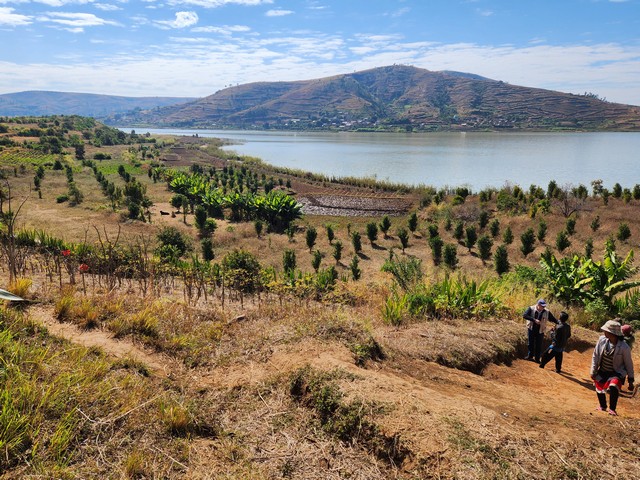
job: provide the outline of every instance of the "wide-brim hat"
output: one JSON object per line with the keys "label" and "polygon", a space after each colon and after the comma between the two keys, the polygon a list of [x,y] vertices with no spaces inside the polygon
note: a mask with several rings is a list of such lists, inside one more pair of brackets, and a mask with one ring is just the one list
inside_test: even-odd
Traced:
{"label": "wide-brim hat", "polygon": [[622,335],[621,326],[619,322],[614,320],[608,320],[601,328],[602,331],[608,332],[616,336],[621,337]]}

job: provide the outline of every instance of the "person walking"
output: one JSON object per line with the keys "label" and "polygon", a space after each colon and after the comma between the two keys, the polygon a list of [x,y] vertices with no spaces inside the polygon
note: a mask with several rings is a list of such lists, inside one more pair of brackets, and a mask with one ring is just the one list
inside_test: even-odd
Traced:
{"label": "person walking", "polygon": [[[616,319],[607,321],[601,328],[603,334],[596,343],[592,358],[590,373],[594,383],[599,403],[597,410],[601,411],[608,411],[609,415],[615,416],[620,389],[626,376],[628,376],[628,389],[633,392],[634,386],[634,371],[630,348],[624,340],[620,322]],[[606,393],[609,393],[609,406],[607,410],[607,400]]]}
{"label": "person walking", "polygon": [[523,317],[527,322],[528,346],[528,353],[524,360],[531,360],[540,363],[542,349],[542,345],[548,322],[558,324],[558,320],[553,315],[547,308],[547,302],[543,299],[539,299],[535,305],[530,305],[524,312]]}
{"label": "person walking", "polygon": [[555,367],[557,373],[561,373],[563,357],[563,352],[565,351],[568,340],[571,335],[571,326],[567,323],[569,316],[566,312],[562,311],[558,317],[559,322],[552,332],[552,344],[544,351],[539,367],[544,369],[546,364],[553,358],[555,357]]}

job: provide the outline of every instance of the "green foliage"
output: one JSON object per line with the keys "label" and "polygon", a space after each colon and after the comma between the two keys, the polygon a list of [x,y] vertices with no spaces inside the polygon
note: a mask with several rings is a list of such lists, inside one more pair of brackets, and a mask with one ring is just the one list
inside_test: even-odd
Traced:
{"label": "green foliage", "polygon": [[318,272],[323,256],[321,252],[319,250],[315,250],[312,255],[312,267],[316,273]]}
{"label": "green foliage", "polygon": [[491,258],[491,251],[493,244],[493,240],[487,235],[482,235],[478,240],[478,253],[482,261],[485,262]]}
{"label": "green foliage", "polygon": [[461,240],[464,234],[464,223],[461,221],[457,221],[454,226],[453,234],[454,238],[458,241],[462,241]]}
{"label": "green foliage", "polygon": [[407,230],[401,227],[397,230],[396,234],[401,243],[401,246],[403,253],[409,244],[409,234]]}
{"label": "green foliage", "polygon": [[594,232],[596,232],[600,227],[600,218],[598,214],[592,221],[590,225],[591,230]]}
{"label": "green foliage", "polygon": [[190,250],[190,245],[188,237],[184,235],[181,231],[176,228],[171,226],[166,226],[157,235],[159,245],[155,253],[163,260],[175,260],[175,259],[183,256],[186,252]]}
{"label": "green foliage", "polygon": [[478,221],[480,229],[484,229],[487,225],[489,221],[489,212],[485,210],[481,210]]}
{"label": "green foliage", "polygon": [[442,253],[444,242],[441,237],[436,236],[429,239],[429,245],[431,249],[433,261],[435,265],[439,265],[442,259]]}
{"label": "green foliage", "polygon": [[291,249],[285,249],[283,253],[283,269],[286,275],[291,276],[295,270],[297,262],[296,259],[296,255],[295,250]]}
{"label": "green foliage", "polygon": [[631,231],[627,223],[621,223],[618,228],[617,235],[616,233],[616,238],[622,242],[626,242],[631,236]]}
{"label": "green foliage", "polygon": [[376,223],[374,222],[369,222],[366,226],[366,234],[372,246],[377,239],[378,231],[378,227]]}
{"label": "green foliage", "polygon": [[521,247],[520,249],[524,257],[526,257],[535,250],[535,240],[536,240],[534,232],[532,228],[528,228],[520,237],[521,241]]}
{"label": "green foliage", "polygon": [[475,246],[478,237],[476,228],[473,225],[468,227],[465,230],[465,245],[468,249],[470,253],[471,249]]}
{"label": "green foliage", "polygon": [[514,237],[510,226],[507,226],[504,230],[502,239],[504,244],[506,245],[510,245],[513,241]]}
{"label": "green foliage", "polygon": [[568,235],[563,229],[562,231],[558,232],[556,239],[556,247],[560,253],[561,252],[562,252],[571,245]]}
{"label": "green foliage", "polygon": [[494,255],[494,267],[496,272],[501,275],[509,271],[510,265],[508,258],[508,253],[507,249],[505,245],[501,245],[496,248]]}
{"label": "green foliage", "polygon": [[543,218],[539,221],[537,233],[536,237],[539,242],[543,243],[546,237],[546,235],[548,228],[546,221]]}
{"label": "green foliage", "polygon": [[308,226],[306,232],[305,238],[306,240],[306,244],[309,249],[310,253],[315,244],[317,237],[317,232],[316,228],[312,226]]}
{"label": "green foliage", "polygon": [[565,230],[566,232],[569,236],[574,234],[575,232],[576,219],[574,216],[570,216],[572,217],[567,218],[565,225]]}
{"label": "green foliage", "polygon": [[343,245],[341,241],[336,241],[333,246],[333,258],[335,259],[336,263],[339,263],[341,259],[343,247]]}
{"label": "green foliage", "polygon": [[585,243],[585,257],[587,258],[591,258],[594,249],[593,242],[592,238],[588,238]]}
{"label": "green foliage", "polygon": [[389,259],[386,260],[381,269],[383,272],[387,272],[392,274],[397,284],[405,291],[409,290],[414,286],[421,281],[423,274],[421,262],[419,259],[412,257],[405,257],[399,258],[396,254],[391,254]]}
{"label": "green foliage", "polygon": [[223,275],[231,287],[242,292],[251,293],[257,290],[261,287],[260,271],[261,267],[259,262],[254,255],[249,252],[242,250],[236,250],[227,254],[223,259],[221,265]]}
{"label": "green foliage", "polygon": [[385,238],[387,237],[391,224],[390,218],[386,215],[382,218],[382,220],[380,224],[380,229],[383,233]]}
{"label": "green foliage", "polygon": [[335,237],[335,233],[332,225],[328,224],[326,226],[326,231],[328,240],[330,244],[332,243]]}
{"label": "green foliage", "polygon": [[354,255],[349,265],[350,270],[351,272],[352,278],[355,282],[361,278],[362,271],[359,267],[359,257],[356,255]]}
{"label": "green foliage", "polygon": [[457,266],[458,261],[457,256],[457,248],[455,244],[450,244],[446,243],[444,247],[443,256],[443,260],[446,266],[454,270]]}
{"label": "green foliage", "polygon": [[639,281],[627,281],[635,274],[636,270],[633,266],[634,251],[630,251],[624,260],[620,261],[615,251],[608,251],[601,262],[576,255],[559,260],[550,253],[542,257],[541,264],[549,277],[550,285],[555,296],[566,304],[575,303],[583,305],[596,300],[601,300],[611,309],[616,295],[627,291],[640,285]]}
{"label": "green foliage", "polygon": [[408,220],[408,227],[409,231],[413,233],[416,231],[418,223],[418,217],[416,212],[412,212]]}
{"label": "green foliage", "polygon": [[214,259],[213,242],[211,238],[206,238],[201,241],[201,247],[202,253],[204,260],[208,262]]}
{"label": "green foliage", "polygon": [[354,231],[356,232],[352,232],[351,236],[352,244],[354,251],[357,254],[361,252],[362,248],[362,243],[361,236],[360,232]]}
{"label": "green foliage", "polygon": [[493,219],[489,226],[489,230],[492,237],[495,238],[499,235],[500,229],[500,224],[499,220],[497,218]]}

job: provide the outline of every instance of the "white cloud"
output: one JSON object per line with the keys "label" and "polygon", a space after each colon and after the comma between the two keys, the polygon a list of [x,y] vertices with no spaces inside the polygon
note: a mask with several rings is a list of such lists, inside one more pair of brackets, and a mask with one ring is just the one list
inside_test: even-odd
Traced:
{"label": "white cloud", "polygon": [[24,15],[13,13],[15,9],[6,7],[0,7],[0,25],[15,26],[21,26],[28,25],[32,23],[32,17]]}
{"label": "white cloud", "polygon": [[118,23],[100,18],[93,14],[81,13],[53,12],[47,12],[37,18],[38,22],[52,23],[57,26],[61,26],[65,29],[73,33],[78,33],[82,32],[84,28],[88,27],[103,26],[107,25],[118,26]]}
{"label": "white cloud", "polygon": [[180,5],[182,4],[198,6],[206,8],[216,8],[231,4],[247,6],[257,6],[267,4],[272,4],[274,0],[169,0],[168,4],[173,5]]}
{"label": "white cloud", "polygon": [[100,10],[105,11],[115,11],[122,10],[122,8],[116,5],[111,4],[95,3],[95,7]]}
{"label": "white cloud", "polygon": [[294,12],[290,10],[275,9],[273,10],[268,10],[265,15],[268,17],[275,17],[286,16],[294,13]]}
{"label": "white cloud", "polygon": [[242,25],[225,25],[221,26],[206,26],[196,27],[192,29],[193,32],[202,33],[216,33],[224,35],[231,35],[234,33],[243,33],[251,31],[250,27]]}
{"label": "white cloud", "polygon": [[195,12],[187,11],[183,11],[175,13],[175,20],[169,21],[156,21],[155,23],[160,26],[168,28],[183,28],[191,26],[197,24],[199,19],[197,14]]}

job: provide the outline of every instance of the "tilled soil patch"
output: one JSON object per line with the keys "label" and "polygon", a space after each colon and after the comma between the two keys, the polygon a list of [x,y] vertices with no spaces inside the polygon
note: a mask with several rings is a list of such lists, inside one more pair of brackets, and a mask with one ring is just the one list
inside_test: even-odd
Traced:
{"label": "tilled soil patch", "polygon": [[348,216],[380,216],[384,215],[397,216],[401,215],[407,212],[410,207],[410,201],[404,198],[392,197],[375,197],[353,196],[323,195],[308,195],[297,198],[298,202],[302,204],[304,213],[309,215]]}

